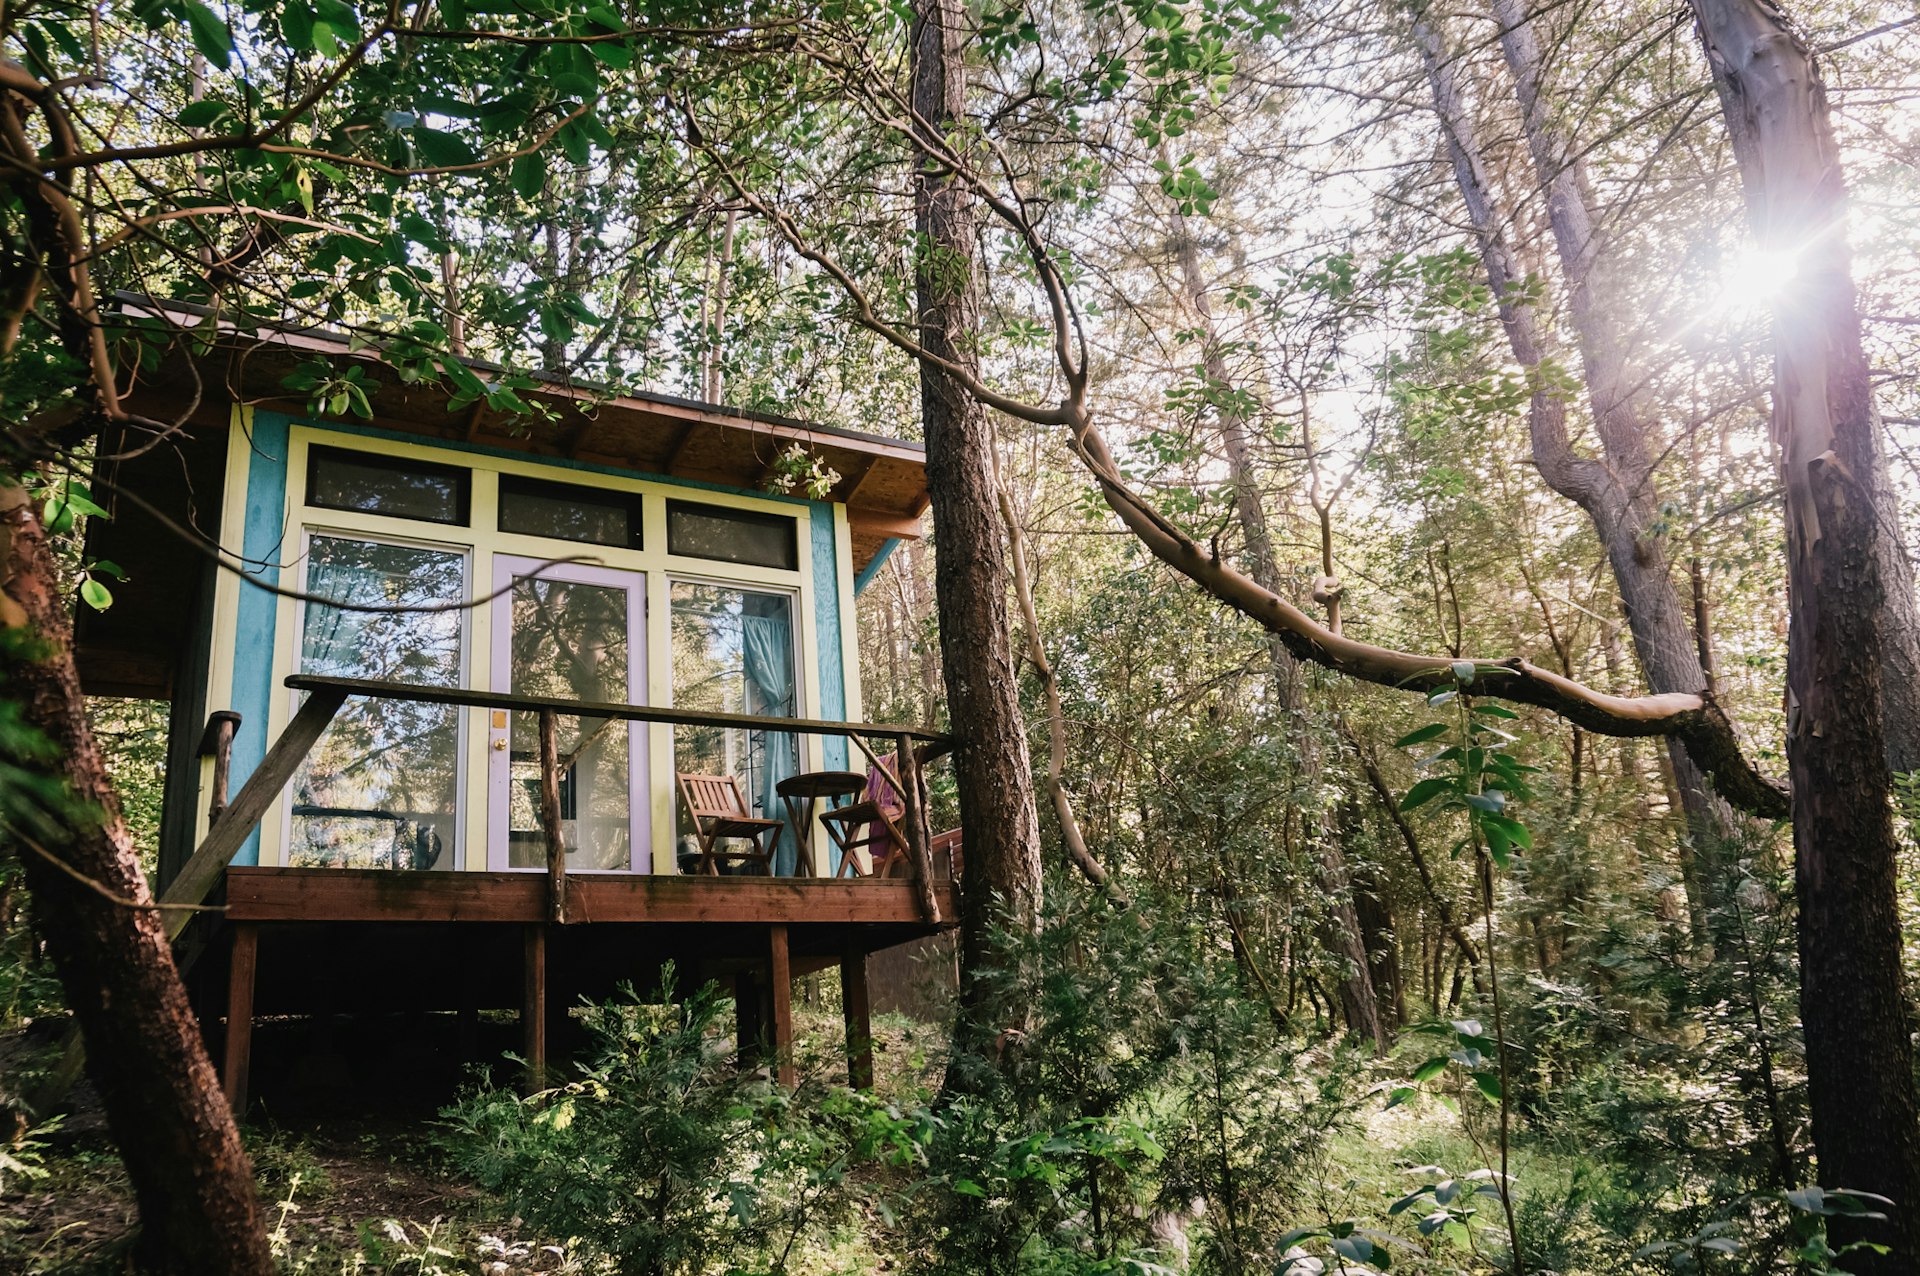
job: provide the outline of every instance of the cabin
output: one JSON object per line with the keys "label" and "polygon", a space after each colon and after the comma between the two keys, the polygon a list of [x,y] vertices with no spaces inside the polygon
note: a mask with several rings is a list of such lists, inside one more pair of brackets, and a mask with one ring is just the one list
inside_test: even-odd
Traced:
{"label": "cabin", "polygon": [[[109,610],[78,615],[75,654],[88,693],[161,699],[171,707],[157,887],[162,901],[214,907],[166,914],[236,1109],[247,1107],[255,1022],[289,1016],[517,1012],[518,1048],[537,1087],[580,999],[653,984],[669,962],[685,985],[721,979],[735,991],[742,1054],[792,1084],[790,988],[799,975],[839,971],[854,1084],[870,1083],[867,957],[954,925],[958,838],[933,834],[928,773],[950,749],[948,737],[918,725],[864,723],[854,600],[900,541],[919,535],[928,500],[922,447],[880,434],[554,380],[523,396],[531,411],[508,416],[398,373],[339,333],[293,329],[238,334],[184,307],[168,317],[202,324],[204,348],[151,369],[131,405],[144,419],[186,423],[157,447],[146,423],[100,439],[94,495],[113,517],[91,521],[86,552],[126,570]],[[362,388],[371,417],[311,411],[314,369]],[[831,490],[787,494],[776,479],[801,457]]]}

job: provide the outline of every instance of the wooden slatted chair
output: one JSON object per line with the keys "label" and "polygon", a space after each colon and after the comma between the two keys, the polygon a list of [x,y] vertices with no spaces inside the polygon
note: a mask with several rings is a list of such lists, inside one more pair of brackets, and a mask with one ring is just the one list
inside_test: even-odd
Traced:
{"label": "wooden slatted chair", "polygon": [[[736,777],[677,773],[677,785],[700,849],[696,873],[718,876],[721,860],[756,866],[761,874],[771,874],[774,851],[785,821],[752,816]],[[752,849],[742,850],[731,844],[744,842]]]}
{"label": "wooden slatted chair", "polygon": [[[900,823],[905,808],[894,772],[894,758],[890,755],[883,760],[884,768],[870,768],[867,787],[859,801],[826,811],[820,817],[822,825],[841,853],[837,876],[887,877],[897,870],[905,871],[910,862],[908,844]],[[863,873],[855,849],[867,851],[870,865]]]}

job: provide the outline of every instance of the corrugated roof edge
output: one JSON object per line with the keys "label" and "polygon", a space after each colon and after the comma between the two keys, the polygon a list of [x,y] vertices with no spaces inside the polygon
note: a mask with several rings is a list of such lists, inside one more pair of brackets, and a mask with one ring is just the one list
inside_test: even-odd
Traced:
{"label": "corrugated roof edge", "polygon": [[[551,373],[529,371],[522,374],[541,382],[559,387],[609,395],[615,399],[704,412],[750,422],[925,452],[924,442],[794,418],[753,409],[739,408],[650,391],[619,390],[603,383]],[[185,301],[153,298],[121,289],[112,295],[122,309],[162,314],[169,310],[205,317],[214,313],[211,307]],[[349,334],[328,329],[262,323],[267,330],[301,338],[347,345],[352,339]],[[505,373],[507,368],[487,360],[461,357],[461,363],[478,372]]]}

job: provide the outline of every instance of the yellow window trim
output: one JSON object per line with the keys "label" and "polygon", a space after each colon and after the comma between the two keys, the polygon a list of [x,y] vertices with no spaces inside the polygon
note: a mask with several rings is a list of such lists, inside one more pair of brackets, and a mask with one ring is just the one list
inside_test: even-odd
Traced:
{"label": "yellow window trim", "polygon": [[[795,665],[804,717],[821,715],[811,533],[812,506],[328,430],[296,422],[290,426],[286,490],[287,544],[300,552],[289,575],[304,583],[306,538],[314,533],[354,535],[467,552],[468,598],[490,593],[494,555],[580,559],[645,576],[648,703],[672,704],[669,596],[673,581],[684,580],[791,594],[797,611]],[[370,454],[462,465],[472,473],[468,526],[306,506],[309,451],[315,444]],[[642,496],[642,549],[553,540],[497,530],[499,478],[503,473]],[[799,569],[788,571],[666,553],[666,499],[671,498],[792,517],[796,524]],[[459,857],[466,872],[487,869],[486,827],[488,768],[486,732],[464,728]],[[671,728],[648,724],[652,870],[656,873],[675,872]],[[295,667],[299,602],[282,596],[277,605],[268,740],[276,739],[291,716],[293,700],[280,684]],[[841,656],[849,719],[858,702],[857,642],[851,637],[850,542],[843,509],[833,508],[842,626]],[[469,610],[462,656],[466,686],[491,691],[492,611],[488,604]],[[260,864],[283,865],[290,822],[285,799],[261,826]],[[228,514],[245,508],[247,451],[242,429],[236,428],[228,456]],[[233,653],[216,651],[212,691],[231,699]],[[220,598],[231,596],[225,610],[216,609],[231,634],[239,584],[223,573]],[[821,740],[801,737],[801,766],[822,766]],[[223,542],[239,531],[223,517]]]}

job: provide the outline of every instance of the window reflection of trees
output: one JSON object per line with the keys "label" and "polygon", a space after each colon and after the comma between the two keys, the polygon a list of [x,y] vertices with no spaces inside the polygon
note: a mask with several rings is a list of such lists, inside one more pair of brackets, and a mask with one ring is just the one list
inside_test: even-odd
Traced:
{"label": "window reflection of trees", "polygon": [[[517,694],[613,703],[628,703],[629,642],[627,590],[611,586],[560,580],[525,578],[515,581],[511,602],[510,660],[512,689]],[[631,866],[629,732],[622,720],[591,716],[559,717],[557,722],[562,778],[563,833],[570,868],[623,869]],[[544,866],[546,853],[539,808],[538,715],[514,712],[510,726],[512,775],[509,797],[509,864],[514,867]]]}
{"label": "window reflection of trees", "polygon": [[[791,597],[689,582],[674,582],[672,593],[672,657],[676,708],[785,717],[795,715]],[[682,772],[737,776],[754,812],[777,819],[785,815],[774,785],[797,770],[797,740],[789,733],[760,730],[680,727],[675,732],[676,768]],[[790,837],[783,834],[780,862],[784,867],[791,854]],[[681,836],[687,834],[684,811],[679,813]]]}
{"label": "window reflection of trees", "polygon": [[[290,865],[452,869],[457,788],[458,709],[382,699],[353,699],[336,718],[294,778]],[[304,609],[300,667],[306,673],[450,687],[460,686],[463,610],[436,613],[355,611],[310,602]],[[308,547],[307,592],[357,606],[413,607],[461,601],[465,595],[465,555],[455,552],[329,536],[313,536]]]}

